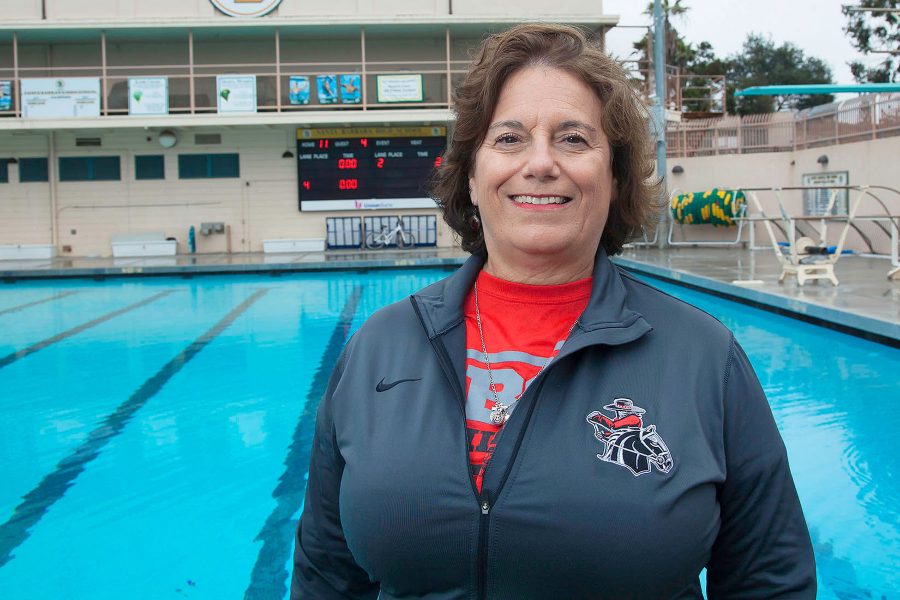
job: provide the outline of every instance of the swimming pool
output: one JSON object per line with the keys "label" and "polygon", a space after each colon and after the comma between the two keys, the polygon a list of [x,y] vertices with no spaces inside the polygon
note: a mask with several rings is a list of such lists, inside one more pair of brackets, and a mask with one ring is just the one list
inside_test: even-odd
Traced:
{"label": "swimming pool", "polygon": [[[0,286],[0,579],[4,598],[281,598],[286,595],[293,530],[302,503],[315,410],[332,365],[347,337],[376,309],[448,274],[443,270],[383,271],[291,275],[20,282]],[[900,461],[894,448],[900,443],[900,350],[894,349],[655,280],[657,286],[709,311],[732,329],[749,354],[767,392],[785,441],[817,554],[821,599],[893,598],[900,589]]]}

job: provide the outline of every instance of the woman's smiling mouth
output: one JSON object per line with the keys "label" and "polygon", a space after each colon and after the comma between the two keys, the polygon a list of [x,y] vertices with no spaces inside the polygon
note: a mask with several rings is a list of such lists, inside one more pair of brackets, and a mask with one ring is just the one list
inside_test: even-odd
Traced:
{"label": "woman's smiling mouth", "polygon": [[516,203],[521,204],[541,205],[556,204],[564,204],[570,201],[571,197],[550,195],[514,195],[509,197]]}

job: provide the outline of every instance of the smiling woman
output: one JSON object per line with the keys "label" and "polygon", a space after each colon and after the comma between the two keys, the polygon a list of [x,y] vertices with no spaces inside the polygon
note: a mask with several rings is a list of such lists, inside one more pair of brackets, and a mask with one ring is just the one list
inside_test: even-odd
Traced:
{"label": "smiling woman", "polygon": [[529,23],[488,38],[457,92],[458,122],[434,186],[434,194],[471,257],[457,273],[375,313],[347,343],[319,408],[305,503],[296,538],[292,598],[517,598],[703,598],[698,575],[706,568],[709,598],[815,598],[815,573],[809,536],[774,419],[751,366],[729,330],[713,318],[619,271],[609,260],[654,212],[647,121],[624,72],[577,28]]}
{"label": "smiling woman", "polygon": [[554,275],[543,280],[543,284],[562,283],[588,277],[592,270],[595,254],[606,222],[614,187],[611,171],[611,148],[601,124],[601,105],[599,99],[582,80],[558,68],[535,66],[523,69],[512,75],[503,87],[486,138],[476,153],[475,162],[469,181],[471,202],[480,213],[486,245],[491,249],[484,270],[505,280],[527,282],[533,277],[532,266]]}

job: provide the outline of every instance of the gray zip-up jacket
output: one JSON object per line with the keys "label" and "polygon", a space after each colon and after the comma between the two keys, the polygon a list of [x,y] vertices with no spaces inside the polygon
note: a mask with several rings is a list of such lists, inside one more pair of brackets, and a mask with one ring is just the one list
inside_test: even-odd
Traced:
{"label": "gray zip-up jacket", "polygon": [[786,458],[768,403],[747,359],[729,331],[714,318],[635,279],[615,267],[601,250],[597,255],[591,299],[558,356],[529,386],[499,437],[478,495],[470,477],[464,406],[466,348],[463,305],[484,259],[475,255],[453,275],[375,313],[348,342],[319,407],[305,505],[297,533],[291,598],[565,599],[702,598],[698,575],[706,567],[709,598],[815,599],[815,568],[810,540]]}

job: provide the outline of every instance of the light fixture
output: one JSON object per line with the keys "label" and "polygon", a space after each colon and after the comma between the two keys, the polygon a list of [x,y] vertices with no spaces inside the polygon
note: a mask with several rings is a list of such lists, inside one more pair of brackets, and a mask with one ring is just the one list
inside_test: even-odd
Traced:
{"label": "light fixture", "polygon": [[285,146],[286,148],[281,157],[284,159],[294,158],[294,154],[291,149],[292,144],[296,144],[296,131],[289,129],[285,131],[286,135],[286,142]]}
{"label": "light fixture", "polygon": [[683,167],[679,165],[675,165],[672,169],[672,173],[675,174],[681,174],[685,171]]}
{"label": "light fixture", "polygon": [[824,166],[828,164],[829,163],[829,159],[827,155],[823,154],[817,158],[817,163],[818,163]]}
{"label": "light fixture", "polygon": [[174,147],[177,143],[177,136],[172,130],[164,130],[159,134],[158,139],[159,144],[164,148],[170,148]]}

